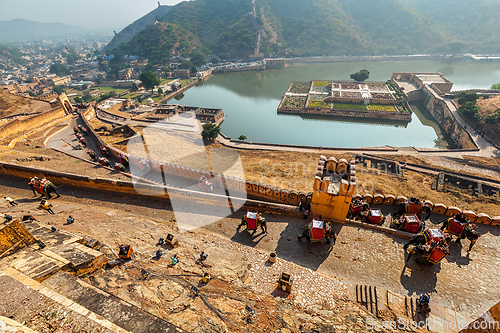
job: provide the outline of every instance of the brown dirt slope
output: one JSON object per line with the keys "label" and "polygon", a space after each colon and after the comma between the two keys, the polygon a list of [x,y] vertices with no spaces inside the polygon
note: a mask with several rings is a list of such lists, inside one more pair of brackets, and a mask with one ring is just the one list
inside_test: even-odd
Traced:
{"label": "brown dirt slope", "polygon": [[[477,101],[477,105],[481,108],[479,112],[482,115],[483,119],[487,116],[491,114],[500,109],[500,96],[495,96],[490,98],[482,98]],[[498,120],[496,124],[488,124],[483,121],[477,124],[477,128],[482,131],[496,144],[500,144],[500,123]]]}
{"label": "brown dirt slope", "polygon": [[11,94],[5,93],[0,93],[0,118],[2,118],[18,114],[27,113],[34,113],[42,111],[46,111],[51,109],[49,103],[41,101],[31,99]]}

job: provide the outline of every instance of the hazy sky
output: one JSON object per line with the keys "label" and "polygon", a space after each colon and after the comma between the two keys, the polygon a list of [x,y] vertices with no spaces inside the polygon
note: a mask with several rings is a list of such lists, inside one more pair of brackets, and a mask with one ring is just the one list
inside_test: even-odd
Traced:
{"label": "hazy sky", "polygon": [[[45,0],[0,0],[0,21],[7,21],[12,19],[19,18],[35,21],[44,22],[52,22],[61,23],[99,30],[105,29],[120,31],[126,26],[154,9],[158,6],[158,0]],[[160,0],[161,5],[173,5],[182,1],[181,0]]]}

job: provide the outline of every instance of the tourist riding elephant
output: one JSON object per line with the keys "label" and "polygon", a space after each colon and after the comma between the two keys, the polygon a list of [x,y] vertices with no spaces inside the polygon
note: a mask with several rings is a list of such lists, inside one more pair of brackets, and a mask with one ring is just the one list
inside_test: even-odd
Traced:
{"label": "tourist riding elephant", "polygon": [[55,193],[57,195],[56,198],[60,197],[60,196],[57,191],[57,187],[50,181],[46,180],[45,178],[41,179],[37,177],[33,177],[28,184],[28,185],[32,190],[35,197],[38,193],[42,195],[39,197],[47,196],[48,200],[52,198],[51,193]]}
{"label": "tourist riding elephant", "polygon": [[442,230],[430,228],[424,228],[426,229],[414,235],[403,247],[406,251],[409,245],[422,245],[432,240],[438,241],[444,239],[447,243],[452,239],[447,232]]}
{"label": "tourist riding elephant", "polygon": [[128,158],[125,154],[121,154],[118,156],[120,163],[122,163],[127,169],[129,166],[129,162]]}
{"label": "tourist riding elephant", "polygon": [[92,160],[92,161],[96,162],[97,160],[97,156],[95,152],[93,150],[89,149],[88,148],[87,153]]}
{"label": "tourist riding elephant", "polygon": [[99,157],[98,159],[100,164],[104,166],[111,167],[111,163],[110,162],[107,158],[103,157]]}
{"label": "tourist riding elephant", "polygon": [[472,248],[477,241],[481,234],[474,229],[477,225],[470,223],[470,221],[461,214],[457,214],[454,218],[449,218],[444,221],[441,229],[449,234],[451,241],[452,236],[457,236],[456,242],[459,243],[463,239],[467,238],[470,242],[469,248],[466,252],[470,252]]}
{"label": "tourist riding elephant", "polygon": [[[432,213],[432,209],[429,205],[422,202],[416,198],[410,198],[410,201],[406,200],[402,202],[397,205],[395,210],[392,214],[392,219],[399,219],[401,215],[406,214],[411,214],[409,215],[416,214],[420,221],[426,220],[429,218]],[[426,217],[422,220],[422,213],[427,214]]]}
{"label": "tourist riding elephant", "polygon": [[241,222],[238,226],[237,229],[238,231],[244,224],[247,228],[248,231],[253,230],[252,236],[256,233],[257,229],[257,226],[261,228],[263,233],[267,233],[267,223],[265,219],[260,213],[248,212],[247,213],[247,214],[242,217]]}

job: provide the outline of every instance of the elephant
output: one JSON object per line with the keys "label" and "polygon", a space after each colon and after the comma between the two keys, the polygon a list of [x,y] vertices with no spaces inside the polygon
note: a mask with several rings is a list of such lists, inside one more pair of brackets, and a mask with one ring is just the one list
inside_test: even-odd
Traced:
{"label": "elephant", "polygon": [[456,242],[460,243],[461,240],[466,238],[470,241],[470,245],[467,252],[470,252],[472,248],[477,241],[481,234],[473,229],[477,226],[472,223],[461,214],[457,214],[454,218],[449,218],[444,221],[441,230],[446,231],[450,236],[450,241],[452,236],[457,236]]}
{"label": "elephant", "polygon": [[49,200],[50,199],[52,198],[51,193],[55,193],[57,195],[56,198],[60,197],[59,193],[57,192],[57,188],[52,182],[45,179],[45,178],[41,179],[37,177],[33,177],[28,184],[28,185],[32,190],[35,197],[38,193],[42,195],[40,197],[46,196]]}
{"label": "elephant", "polygon": [[111,167],[110,161],[107,158],[103,157],[99,157],[99,163],[104,166]]}
{"label": "elephant", "polygon": [[95,152],[93,150],[89,149],[88,148],[87,153],[92,160],[92,161],[96,162],[97,160],[97,156]]}
{"label": "elephant", "polygon": [[255,220],[255,227],[251,226],[249,228],[249,222],[247,218],[248,213],[242,217],[241,222],[238,226],[237,229],[238,231],[244,224],[247,228],[247,230],[253,230],[252,236],[256,233],[257,229],[257,226],[261,228],[263,233],[267,233],[267,223],[264,217],[262,217],[260,213],[257,214]]}
{"label": "elephant", "polygon": [[120,163],[122,163],[127,169],[129,166],[129,162],[128,158],[125,154],[121,154],[118,156]]}
{"label": "elephant", "polygon": [[[392,219],[397,219],[404,214],[416,214],[420,221],[426,220],[430,217],[432,213],[432,209],[429,205],[422,202],[418,199],[414,198],[410,198],[410,201],[406,200],[398,204],[396,208],[392,214]],[[422,220],[422,213],[428,214]]]}
{"label": "elephant", "polygon": [[121,172],[125,172],[126,170],[123,164],[115,162],[115,168],[116,170]]}

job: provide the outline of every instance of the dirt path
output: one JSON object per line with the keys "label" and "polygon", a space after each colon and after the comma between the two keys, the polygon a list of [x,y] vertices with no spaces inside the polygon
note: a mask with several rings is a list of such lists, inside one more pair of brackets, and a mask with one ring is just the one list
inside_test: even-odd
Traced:
{"label": "dirt path", "polygon": [[[370,230],[343,225],[333,226],[338,236],[336,245],[320,244],[309,244],[305,239],[298,241],[297,236],[306,221],[282,216],[264,215],[268,221],[268,235],[259,232],[253,237],[243,228],[237,232],[236,226],[244,212],[236,212],[234,218],[224,218],[202,229],[178,237],[205,241],[207,247],[216,240],[209,235],[221,235],[223,239],[217,238],[222,247],[239,251],[253,248],[264,253],[275,252],[279,258],[306,268],[307,274],[322,274],[349,283],[359,283],[378,286],[403,294],[416,296],[422,293],[429,293],[434,301],[471,317],[476,317],[495,304],[500,296],[500,279],[496,268],[500,263],[500,231],[494,226],[478,226],[482,235],[470,254],[465,253],[469,241],[463,241],[464,245],[450,244],[451,254],[440,265],[430,267],[420,266],[412,262],[406,267],[404,262],[403,239]],[[116,246],[121,242],[130,242],[137,245],[139,252],[152,254],[155,249],[154,244],[159,237],[163,237],[167,230],[175,230],[175,215],[167,201],[160,199],[143,200],[128,196],[94,192],[68,187],[61,190],[62,198],[52,201],[56,215],[52,216],[36,210],[37,201],[33,201],[31,191],[25,188],[25,182],[21,179],[6,177],[0,186],[0,192],[16,198],[21,204],[11,209],[2,203],[0,213],[8,213],[15,216],[28,212],[57,227],[101,239]],[[297,304],[307,305],[315,297],[307,296],[309,290],[298,277],[298,285]],[[78,223],[67,226],[62,226],[68,214],[72,214]],[[201,220],[212,218],[201,214],[193,214],[192,219]],[[444,218],[437,215],[431,217],[430,226]],[[267,284],[262,284],[260,290],[269,292]],[[299,278],[301,272],[298,267],[293,269]],[[258,261],[251,265],[260,265]]]}

